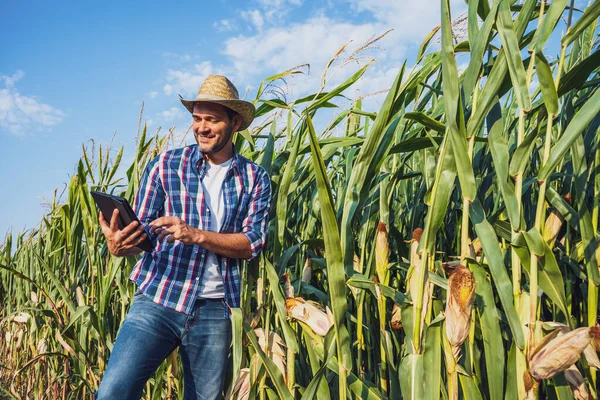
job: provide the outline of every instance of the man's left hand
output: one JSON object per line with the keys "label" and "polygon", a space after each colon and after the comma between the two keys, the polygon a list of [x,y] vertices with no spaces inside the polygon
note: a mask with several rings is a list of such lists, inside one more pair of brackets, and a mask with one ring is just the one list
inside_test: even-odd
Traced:
{"label": "man's left hand", "polygon": [[158,218],[150,223],[151,233],[155,233],[159,234],[157,240],[160,241],[166,238],[167,242],[172,244],[176,239],[188,245],[197,244],[197,241],[199,230],[190,226],[184,221],[181,218],[173,216],[167,216]]}

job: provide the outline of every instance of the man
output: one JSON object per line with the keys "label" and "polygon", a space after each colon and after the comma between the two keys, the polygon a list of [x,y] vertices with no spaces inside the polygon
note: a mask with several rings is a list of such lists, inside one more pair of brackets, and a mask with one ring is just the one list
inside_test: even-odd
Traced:
{"label": "man", "polygon": [[240,302],[240,280],[242,260],[255,258],[263,248],[266,237],[271,192],[269,178],[265,170],[238,154],[232,142],[233,132],[248,128],[254,117],[254,105],[240,100],[235,86],[225,77],[212,75],[205,80],[194,100],[180,100],[193,116],[193,131],[198,144],[162,153],[149,163],[143,175],[134,208],[143,226],[134,222],[122,230],[118,230],[116,211],[109,224],[100,215],[100,221],[109,251],[116,256],[135,255],[142,251],[136,247],[148,234],[155,244],[154,252],[144,254],[129,276],[138,286],[134,302],[120,329],[101,384],[96,395],[98,399],[139,399],[146,382],[166,357],[178,346],[183,366],[185,399],[214,399],[221,396],[231,338],[230,307],[238,307]]}

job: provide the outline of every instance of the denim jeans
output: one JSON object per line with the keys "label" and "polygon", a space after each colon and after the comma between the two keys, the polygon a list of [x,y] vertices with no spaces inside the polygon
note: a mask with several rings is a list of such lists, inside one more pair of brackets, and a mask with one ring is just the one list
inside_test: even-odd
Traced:
{"label": "denim jeans", "polygon": [[183,366],[185,400],[221,398],[231,338],[231,320],[225,317],[225,303],[223,299],[197,299],[191,315],[184,314],[155,303],[141,293],[137,293],[133,304],[120,329],[104,375],[95,397],[100,400],[111,399],[140,399],[145,382],[151,377],[162,362],[178,346]]}

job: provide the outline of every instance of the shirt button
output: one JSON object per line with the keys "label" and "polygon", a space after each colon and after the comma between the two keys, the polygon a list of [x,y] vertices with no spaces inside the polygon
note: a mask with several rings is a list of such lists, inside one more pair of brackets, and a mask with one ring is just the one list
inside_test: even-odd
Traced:
{"label": "shirt button", "polygon": [[199,277],[196,277],[196,281],[199,281]]}

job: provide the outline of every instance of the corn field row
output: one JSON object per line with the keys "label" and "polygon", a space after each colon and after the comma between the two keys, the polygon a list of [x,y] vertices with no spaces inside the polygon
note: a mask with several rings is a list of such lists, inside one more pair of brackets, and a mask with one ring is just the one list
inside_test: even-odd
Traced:
{"label": "corn field row", "polygon": [[[598,23],[600,0],[579,11],[569,0],[541,1],[469,0],[466,41],[455,39],[448,0],[441,0],[441,23],[422,42],[414,69],[402,67],[378,112],[364,110],[360,98],[344,111],[334,105],[369,70],[368,62],[338,87],[328,87],[326,71],[320,92],[292,101],[274,97],[269,87],[299,71],[293,70],[263,80],[256,94],[257,117],[269,117],[264,124],[234,136],[238,151],[268,170],[274,187],[268,245],[259,259],[248,263],[243,271],[242,307],[232,311],[233,339],[227,382],[227,399],[597,399],[600,338],[598,322],[600,174],[600,52]],[[0,249],[0,398],[85,399],[98,387],[119,327],[131,303],[135,287],[126,278],[137,259],[112,257],[107,251],[90,190],[101,190],[133,200],[146,162],[169,146],[170,135],[148,135],[144,127],[138,138],[135,158],[123,177],[119,172],[124,149],[85,148],[60,202],[57,194],[37,229],[6,237]],[[183,398],[182,378],[176,353],[167,359],[147,385],[144,399]],[[545,54],[550,36],[560,29],[560,54]],[[460,53],[469,64],[463,72],[457,69],[456,56]],[[330,121],[316,133],[314,119]]]}

